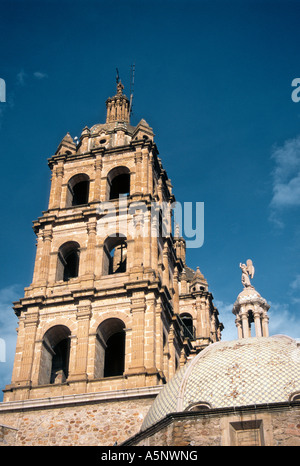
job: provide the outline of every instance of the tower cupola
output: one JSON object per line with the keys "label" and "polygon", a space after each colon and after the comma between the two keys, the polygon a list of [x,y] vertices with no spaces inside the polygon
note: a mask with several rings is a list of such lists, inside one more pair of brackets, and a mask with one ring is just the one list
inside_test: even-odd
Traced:
{"label": "tower cupola", "polygon": [[236,317],[236,324],[238,331],[238,338],[246,338],[251,337],[251,323],[254,323],[256,337],[268,337],[269,335],[268,323],[269,319],[267,313],[270,307],[266,300],[259,294],[251,283],[250,278],[252,279],[254,275],[254,267],[251,260],[249,258],[246,264],[240,264],[240,268],[242,269],[242,278],[241,280],[244,287],[243,291],[239,294],[235,303],[234,304],[232,312]]}
{"label": "tower cupola", "polygon": [[130,119],[130,102],[126,95],[123,92],[124,87],[120,80],[117,84],[117,92],[115,96],[111,97],[106,100],[107,115],[106,119],[106,123],[111,123],[119,121],[129,123]]}

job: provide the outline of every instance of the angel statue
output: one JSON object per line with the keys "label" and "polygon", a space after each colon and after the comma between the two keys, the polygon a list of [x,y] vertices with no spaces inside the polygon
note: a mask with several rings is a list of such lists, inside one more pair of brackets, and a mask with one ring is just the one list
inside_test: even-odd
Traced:
{"label": "angel statue", "polygon": [[251,259],[248,259],[246,263],[247,264],[244,264],[240,263],[240,267],[242,270],[242,276],[241,280],[244,287],[253,287],[251,284],[250,279],[251,278],[252,279],[254,275],[255,270]]}

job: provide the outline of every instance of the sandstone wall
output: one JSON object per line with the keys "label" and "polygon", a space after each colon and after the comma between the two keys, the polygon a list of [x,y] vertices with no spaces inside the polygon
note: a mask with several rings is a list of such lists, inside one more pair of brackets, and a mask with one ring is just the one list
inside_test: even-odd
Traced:
{"label": "sandstone wall", "polygon": [[79,405],[34,409],[23,409],[7,412],[0,412],[0,445],[30,446],[113,446],[115,442],[119,444],[138,432],[145,416],[154,398],[120,400]]}
{"label": "sandstone wall", "polygon": [[270,446],[300,446],[300,402],[293,403],[280,403],[256,409],[241,408],[221,410],[214,410],[210,413],[180,413],[172,414],[146,431],[127,441],[124,445],[149,446],[237,446],[242,445],[253,446],[257,445]]}

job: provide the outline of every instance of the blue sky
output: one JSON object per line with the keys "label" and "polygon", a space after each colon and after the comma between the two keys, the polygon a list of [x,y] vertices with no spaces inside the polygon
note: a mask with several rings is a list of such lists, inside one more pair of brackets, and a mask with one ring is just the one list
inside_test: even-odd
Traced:
{"label": "blue sky", "polygon": [[20,1],[0,1],[0,77],[6,81],[6,102],[0,103],[1,221],[0,338],[6,342],[6,362],[0,362],[0,385],[9,384],[15,347],[17,322],[10,303],[22,297],[24,287],[31,283],[35,253],[35,238],[31,224],[47,207],[50,185],[50,171],[46,162],[67,132],[79,137],[83,127],[105,122],[105,99],[115,94],[115,71],[117,67],[128,96],[130,81],[130,65],[135,62],[134,108],[131,123],[136,125],[143,117],[153,129],[163,165],[172,181],[176,198],[180,202],[205,202],[205,241],[201,248],[187,250],[188,264],[193,268],[199,267],[207,279],[224,326],[223,339],[237,338],[231,308],[238,294],[242,289],[239,263],[252,258],[256,271],[253,284],[270,305],[270,334],[283,333],[296,338],[300,336],[300,272],[299,268],[300,236],[300,104],[291,100],[292,80],[300,77],[300,1],[194,1],[190,0],[132,1]]}

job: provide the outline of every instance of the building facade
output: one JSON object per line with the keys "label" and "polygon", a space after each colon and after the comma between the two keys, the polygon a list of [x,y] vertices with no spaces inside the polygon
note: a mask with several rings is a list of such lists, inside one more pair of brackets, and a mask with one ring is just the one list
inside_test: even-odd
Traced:
{"label": "building facade", "polygon": [[[221,339],[221,324],[205,279],[200,270],[194,271],[186,265],[184,240],[177,231],[172,232],[170,208],[175,201],[171,183],[162,164],[151,127],[142,119],[137,126],[130,125],[130,101],[123,93],[123,85],[118,81],[116,95],[106,101],[107,115],[105,123],[84,128],[77,143],[68,132],[48,162],[52,175],[48,209],[33,223],[37,241],[36,257],[32,283],[25,290],[24,297],[13,305],[19,319],[16,352],[11,384],[4,389],[4,401],[0,408],[0,423],[14,427],[14,418],[22,424],[26,410],[31,413],[33,426],[39,424],[37,412],[55,424],[56,408],[65,413],[81,407],[96,406],[102,423],[111,433],[112,423],[107,421],[107,409],[111,413],[121,405],[125,423],[118,426],[118,440],[128,437],[128,419],[133,431],[139,427],[149,406],[159,391],[187,361],[209,345]],[[75,425],[67,422],[70,434],[65,441],[75,442],[73,437]],[[27,444],[26,434],[18,432],[14,441]],[[97,444],[108,442],[98,432],[93,441]],[[46,422],[44,432],[49,444],[49,440]],[[43,443],[43,433],[38,440]],[[131,413],[129,406],[136,407]]]}
{"label": "building facade", "polygon": [[123,85],[118,81],[116,95],[106,101],[106,123],[84,128],[78,142],[67,133],[48,162],[52,175],[48,209],[33,223],[37,239],[36,258],[32,282],[14,308],[19,320],[15,359],[11,383],[4,390],[4,401],[0,405],[0,444],[5,445],[175,446],[222,445],[300,445],[300,342],[285,335],[269,336],[268,317],[269,304],[255,289],[250,280],[255,274],[251,259],[241,265],[243,288],[232,308],[237,328],[237,340],[221,341],[222,325],[206,280],[198,267],[195,272],[186,263],[186,244],[178,228],[172,226],[172,207],[175,201],[171,183],[162,164],[151,127],[143,119],[135,126],[130,125],[130,101],[123,93]]}

